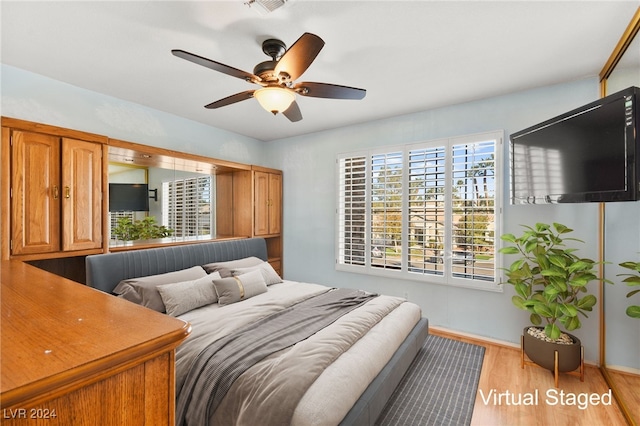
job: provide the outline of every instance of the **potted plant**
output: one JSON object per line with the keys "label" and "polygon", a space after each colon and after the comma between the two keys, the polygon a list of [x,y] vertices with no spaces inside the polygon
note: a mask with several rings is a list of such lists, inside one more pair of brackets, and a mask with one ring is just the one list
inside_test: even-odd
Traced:
{"label": "potted plant", "polygon": [[[575,253],[577,249],[565,246],[565,241],[584,242],[578,239],[565,237],[572,229],[556,222],[552,225],[537,223],[534,227],[522,225],[526,230],[519,238],[512,234],[501,235],[502,240],[511,244],[500,249],[499,253],[511,255],[516,254],[521,256],[507,268],[503,268],[508,279],[506,283],[513,285],[516,293],[511,300],[516,307],[530,312],[530,320],[532,324],[524,329],[522,346],[525,353],[535,363],[553,371],[555,367],[555,351],[559,353],[559,372],[573,371],[582,365],[581,346],[580,339],[566,332],[581,328],[580,315],[587,317],[586,312],[591,312],[598,299],[587,291],[587,284],[599,279],[594,271],[597,263],[592,260],[578,257]],[[561,331],[560,325],[567,331]]]}
{"label": "potted plant", "polygon": [[116,238],[124,241],[128,241],[144,239],[149,239],[162,238],[170,236],[173,234],[173,230],[161,225],[157,225],[155,216],[148,216],[140,220],[136,220],[134,223],[130,218],[126,217],[119,218],[116,227],[112,228],[111,233]]}
{"label": "potted plant", "polygon": [[[640,286],[640,262],[627,261],[619,264],[621,267],[629,269],[635,272],[631,274],[619,274],[619,276],[623,276],[627,277],[622,281],[631,286]],[[640,306],[636,305],[631,305],[626,308],[626,313],[629,317],[636,318],[640,319]],[[626,296],[628,298],[635,294],[640,292],[640,288],[638,288],[629,292]]]}

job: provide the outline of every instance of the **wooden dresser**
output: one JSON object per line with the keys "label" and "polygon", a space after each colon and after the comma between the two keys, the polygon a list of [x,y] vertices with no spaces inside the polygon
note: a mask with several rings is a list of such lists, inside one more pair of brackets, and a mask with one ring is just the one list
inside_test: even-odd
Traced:
{"label": "wooden dresser", "polygon": [[175,348],[190,334],[190,325],[183,321],[141,307],[18,261],[1,261],[1,338],[0,423],[7,425],[173,425],[175,397]]}

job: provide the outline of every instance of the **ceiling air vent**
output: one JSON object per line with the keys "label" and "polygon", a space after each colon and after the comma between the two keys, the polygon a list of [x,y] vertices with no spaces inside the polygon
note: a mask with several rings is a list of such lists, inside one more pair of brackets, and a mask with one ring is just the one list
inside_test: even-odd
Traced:
{"label": "ceiling air vent", "polygon": [[255,10],[262,15],[265,15],[277,9],[285,4],[289,0],[249,0],[245,2],[246,5]]}

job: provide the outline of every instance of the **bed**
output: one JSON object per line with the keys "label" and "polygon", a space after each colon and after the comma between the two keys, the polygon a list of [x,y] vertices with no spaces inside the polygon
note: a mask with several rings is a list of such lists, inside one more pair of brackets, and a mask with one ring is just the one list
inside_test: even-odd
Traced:
{"label": "bed", "polygon": [[[428,323],[416,305],[399,298],[347,289],[339,289],[317,284],[282,280],[268,264],[265,240],[261,237],[86,256],[87,285],[186,320],[192,325],[192,333],[176,351],[176,425],[216,424],[373,425],[428,334]],[[130,284],[136,286],[142,282],[156,285],[152,297],[140,297],[140,289],[127,296]],[[203,290],[202,282],[213,283]],[[156,286],[157,276],[165,280]],[[200,289],[195,297],[192,288]]]}

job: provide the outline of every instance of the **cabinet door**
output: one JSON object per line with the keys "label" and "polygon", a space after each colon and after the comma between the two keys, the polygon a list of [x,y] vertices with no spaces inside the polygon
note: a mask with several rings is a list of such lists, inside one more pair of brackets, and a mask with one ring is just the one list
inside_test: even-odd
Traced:
{"label": "cabinet door", "polygon": [[256,171],[254,175],[254,236],[269,235],[269,173]]}
{"label": "cabinet door", "polygon": [[282,178],[280,174],[256,171],[254,175],[254,198],[255,202],[254,209],[254,235],[259,236],[279,234],[281,231],[281,214],[282,192]]}
{"label": "cabinet door", "polygon": [[12,255],[54,252],[60,250],[60,142],[58,137],[31,132],[17,131],[12,131],[12,151],[11,164],[12,170],[11,193],[11,251]]}
{"label": "cabinet door", "polygon": [[62,186],[61,190],[63,226],[62,242],[63,250],[67,251],[100,248],[102,244],[102,148],[100,144],[72,139],[64,138],[62,142]]}
{"label": "cabinet door", "polygon": [[282,176],[278,174],[269,174],[269,199],[268,203],[269,217],[269,234],[278,234],[281,232],[282,210]]}

